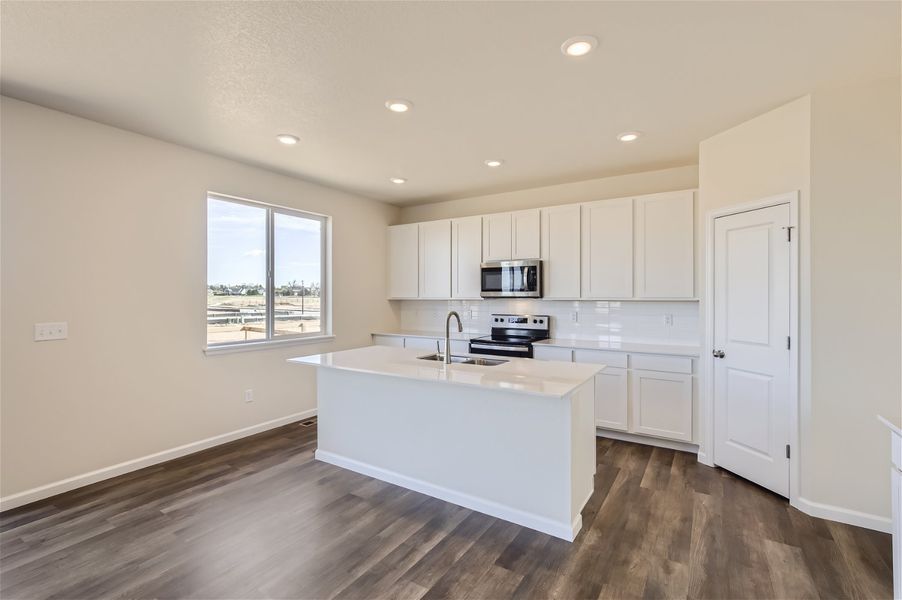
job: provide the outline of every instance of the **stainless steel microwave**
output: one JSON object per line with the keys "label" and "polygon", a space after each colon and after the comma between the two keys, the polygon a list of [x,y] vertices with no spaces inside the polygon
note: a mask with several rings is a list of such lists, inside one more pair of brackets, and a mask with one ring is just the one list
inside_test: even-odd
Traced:
{"label": "stainless steel microwave", "polygon": [[501,297],[528,297],[537,298],[542,296],[542,264],[540,260],[513,260],[486,262],[481,264],[481,296],[486,298]]}

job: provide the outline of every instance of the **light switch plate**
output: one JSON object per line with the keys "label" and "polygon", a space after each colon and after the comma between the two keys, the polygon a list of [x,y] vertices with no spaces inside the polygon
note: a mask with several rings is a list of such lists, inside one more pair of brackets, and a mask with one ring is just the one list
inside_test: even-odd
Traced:
{"label": "light switch plate", "polygon": [[34,341],[45,341],[66,339],[68,336],[68,326],[67,322],[51,322],[49,323],[36,323],[34,326]]}

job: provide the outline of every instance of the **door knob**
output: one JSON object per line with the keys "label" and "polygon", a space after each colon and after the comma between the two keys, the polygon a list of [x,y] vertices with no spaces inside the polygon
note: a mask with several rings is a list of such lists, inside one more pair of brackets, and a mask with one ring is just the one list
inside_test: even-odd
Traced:
{"label": "door knob", "polygon": [[725,356],[725,352],[721,350],[713,350],[712,355],[716,358],[723,359]]}

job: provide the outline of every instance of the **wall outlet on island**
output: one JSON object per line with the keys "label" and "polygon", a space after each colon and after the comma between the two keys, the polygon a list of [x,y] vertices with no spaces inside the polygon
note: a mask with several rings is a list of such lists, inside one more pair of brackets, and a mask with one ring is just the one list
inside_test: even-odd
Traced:
{"label": "wall outlet on island", "polygon": [[244,399],[245,403],[250,403],[254,402],[254,400],[253,389],[247,389],[244,393]]}

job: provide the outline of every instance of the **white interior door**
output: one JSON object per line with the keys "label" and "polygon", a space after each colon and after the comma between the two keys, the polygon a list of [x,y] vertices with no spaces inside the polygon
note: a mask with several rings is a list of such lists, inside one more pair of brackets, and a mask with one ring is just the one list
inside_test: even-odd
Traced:
{"label": "white interior door", "polygon": [[790,208],[786,204],[715,218],[714,275],[714,422],[715,428],[714,463],[784,496],[789,496],[790,386],[790,246],[786,229],[790,224]]}

